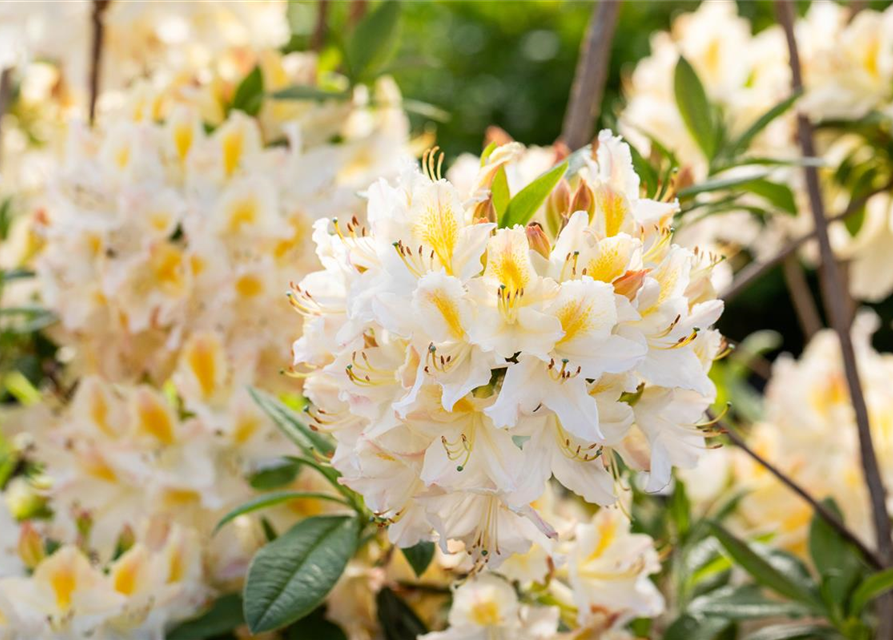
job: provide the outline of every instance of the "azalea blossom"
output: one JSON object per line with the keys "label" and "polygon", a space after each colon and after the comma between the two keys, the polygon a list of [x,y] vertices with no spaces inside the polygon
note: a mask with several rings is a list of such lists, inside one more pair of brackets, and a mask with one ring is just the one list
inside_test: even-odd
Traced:
{"label": "azalea blossom", "polygon": [[570,180],[589,201],[588,209],[561,211],[563,229],[551,239],[537,223],[504,227],[474,216],[494,177],[518,151],[517,142],[495,150],[483,163],[470,200],[429,166],[425,174],[408,167],[396,183],[381,181],[369,189],[367,219],[317,221],[314,236],[323,270],[310,274],[291,291],[292,305],[304,315],[304,335],[293,346],[295,371],[305,378],[313,428],[331,434],[338,443],[332,461],[346,485],[360,492],[390,530],[391,540],[404,546],[435,537],[445,551],[451,541],[460,541],[477,566],[497,567],[513,553],[525,553],[533,543],[549,549],[558,532],[533,506],[552,476],[587,499],[605,505],[616,501],[620,459],[650,474],[654,491],[668,484],[672,466],[693,466],[704,445],[699,417],[716,393],[707,376],[711,361],[721,350],[721,341],[712,326],[722,309],[710,287],[711,258],[673,245],[668,224],[678,205],[641,198],[629,150],[620,138],[602,131],[597,152]]}

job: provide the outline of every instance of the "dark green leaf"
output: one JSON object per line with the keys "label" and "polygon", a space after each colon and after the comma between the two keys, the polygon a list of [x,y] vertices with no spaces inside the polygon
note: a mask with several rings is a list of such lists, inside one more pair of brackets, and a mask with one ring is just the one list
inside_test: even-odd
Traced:
{"label": "dark green leaf", "polygon": [[668,508],[669,516],[676,529],[677,534],[680,538],[685,536],[688,532],[691,520],[691,506],[685,488],[684,482],[677,478],[674,484],[674,488],[668,503]]}
{"label": "dark green leaf", "polygon": [[564,161],[546,173],[542,175],[525,187],[511,199],[505,212],[500,218],[499,227],[510,228],[516,225],[526,225],[564,175],[568,167],[568,161]]}
{"label": "dark green leaf", "polygon": [[747,150],[752,142],[770,123],[790,109],[803,92],[798,91],[768,110],[755,121],[745,132],[729,145],[728,155],[734,156]]}
{"label": "dark green leaf", "polygon": [[734,536],[716,522],[710,524],[713,533],[731,557],[759,583],[781,595],[805,604],[815,610],[822,611],[823,607],[811,584],[805,582],[798,568],[786,557],[775,558],[765,551]]}
{"label": "dark green leaf", "polygon": [[636,148],[629,144],[633,164],[635,171],[640,177],[646,198],[652,198],[656,195],[659,181],[657,172],[650,162],[644,158]]}
{"label": "dark green leaf", "polygon": [[714,114],[714,110],[710,104],[703,86],[694,69],[684,57],[680,56],[675,68],[674,77],[674,89],[676,102],[683,120],[689,132],[709,161],[714,157],[717,147],[717,129]]}
{"label": "dark green leaf", "polygon": [[231,104],[230,108],[234,110],[238,110],[255,117],[260,111],[262,105],[264,94],[264,81],[262,72],[259,66],[255,66],[253,70],[244,78],[237,88]]}
{"label": "dark green leaf", "polygon": [[289,627],[285,635],[285,640],[348,640],[346,635],[342,629],[325,618],[324,607],[320,607],[304,618]]}
{"label": "dark green leaf", "polygon": [[379,70],[386,66],[396,52],[399,41],[400,16],[401,12],[399,1],[385,0],[374,10],[366,14],[348,39],[345,52],[350,76],[354,82],[362,82],[374,77]]}
{"label": "dark green leaf", "polygon": [[497,219],[501,219],[505,212],[511,199],[505,168],[501,167],[495,175],[491,184],[491,192],[493,205],[497,215]]}
{"label": "dark green leaf", "polygon": [[276,462],[256,471],[249,476],[249,483],[251,487],[259,491],[267,491],[279,488],[292,482],[296,479],[302,465],[298,461],[285,459]]}
{"label": "dark green leaf", "polygon": [[711,640],[732,624],[727,620],[720,618],[700,618],[686,614],[676,619],[665,632],[662,640]]}
{"label": "dark green leaf", "polygon": [[765,627],[747,636],[745,640],[816,640],[819,638],[841,638],[841,636],[830,627],[813,624],[781,624]]}
{"label": "dark green leaf", "polygon": [[311,429],[298,418],[297,414],[280,401],[267,393],[254,388],[249,388],[249,392],[255,401],[274,421],[281,431],[309,456],[313,457],[313,450],[325,455],[331,454],[334,450],[334,446],[327,438]]}
{"label": "dark green leaf", "polygon": [[316,86],[306,85],[295,85],[270,93],[270,97],[276,100],[310,100],[319,101],[334,100],[342,101],[350,99],[350,92],[324,89]]}
{"label": "dark green leaf", "polygon": [[688,613],[704,617],[718,617],[730,620],[737,620],[756,619],[774,617],[796,617],[808,615],[811,610],[799,604],[766,597],[759,588],[753,585],[734,587],[724,587],[693,600],[687,608]]}
{"label": "dark green leaf", "polygon": [[31,270],[18,268],[20,269],[0,270],[0,282],[5,282],[18,279],[21,279],[34,277],[35,273]]}
{"label": "dark green leaf", "polygon": [[743,184],[742,188],[766,200],[782,212],[796,216],[798,212],[793,192],[787,185],[780,184],[764,179],[755,179]]}
{"label": "dark green leaf", "polygon": [[387,640],[415,640],[428,631],[424,624],[407,604],[390,589],[385,587],[376,595],[376,602],[378,613],[378,617]]}
{"label": "dark green leaf", "polygon": [[181,624],[165,635],[167,640],[205,640],[217,637],[231,631],[244,623],[242,608],[242,597],[237,594],[230,594],[221,597],[215,601],[207,611],[198,617]]}
{"label": "dark green leaf", "polygon": [[283,535],[261,549],[255,556],[250,565],[244,591],[244,610],[246,622],[253,633],[273,630],[297,621],[311,612],[322,602],[334,586],[357,547],[359,528],[358,518],[351,516],[320,516],[303,520]]}
{"label": "dark green leaf", "polygon": [[433,542],[422,541],[411,547],[402,548],[402,551],[417,577],[421,577],[431,563],[435,553],[435,546]]}
{"label": "dark green leaf", "polygon": [[350,507],[348,503],[340,497],[325,493],[296,491],[284,491],[261,495],[235,508],[225,515],[215,527],[215,532],[239,516],[297,499],[315,499],[334,502]]}
{"label": "dark green leaf", "polygon": [[873,574],[862,582],[853,594],[851,608],[853,615],[857,615],[875,598],[893,589],[893,568]]}
{"label": "dark green leaf", "polygon": [[[861,560],[858,549],[845,539],[818,514],[814,514],[809,531],[809,550],[814,565],[822,578],[825,599],[829,606],[839,607],[841,612],[864,566]],[[833,499],[823,500],[823,504],[843,522],[843,516]]]}

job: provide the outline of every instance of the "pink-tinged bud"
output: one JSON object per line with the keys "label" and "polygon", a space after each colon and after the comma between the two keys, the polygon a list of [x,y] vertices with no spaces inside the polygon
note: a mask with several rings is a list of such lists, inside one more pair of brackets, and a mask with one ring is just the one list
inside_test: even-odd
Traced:
{"label": "pink-tinged bud", "polygon": [[485,147],[494,142],[495,142],[497,147],[514,142],[513,138],[503,129],[495,125],[491,125],[486,130],[484,144]]}
{"label": "pink-tinged bud", "polygon": [[693,185],[694,183],[694,174],[689,166],[684,166],[676,175],[673,184],[674,192],[676,193]]}
{"label": "pink-tinged bud", "polygon": [[581,181],[573,197],[570,208],[571,213],[579,211],[586,211],[591,219],[594,212],[594,195],[591,189],[585,181]]}
{"label": "pink-tinged bud", "polygon": [[46,556],[46,550],[41,536],[30,522],[27,521],[22,524],[19,537],[18,546],[18,553],[19,557],[23,563],[28,569],[33,570],[39,565]]}
{"label": "pink-tinged bud", "polygon": [[486,200],[478,203],[475,207],[473,213],[473,218],[474,222],[490,222],[495,223],[497,220],[497,213],[491,197]]}
{"label": "pink-tinged bud", "polygon": [[628,271],[613,282],[615,293],[622,295],[632,301],[636,296],[643,283],[645,277],[649,270]]}
{"label": "pink-tinged bud", "polygon": [[549,239],[545,232],[538,222],[530,222],[525,229],[529,247],[547,259],[548,259],[551,253],[551,247]]}
{"label": "pink-tinged bud", "polygon": [[548,230],[550,234],[554,237],[559,233],[570,209],[571,197],[570,186],[566,179],[562,179],[549,195],[546,202],[545,217]]}

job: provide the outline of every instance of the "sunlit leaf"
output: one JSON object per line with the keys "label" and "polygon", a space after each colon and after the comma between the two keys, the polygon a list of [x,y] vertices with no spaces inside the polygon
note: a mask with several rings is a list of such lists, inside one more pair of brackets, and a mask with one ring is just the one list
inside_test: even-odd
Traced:
{"label": "sunlit leaf", "polygon": [[499,227],[510,228],[516,225],[526,225],[546,199],[551,192],[564,175],[568,167],[568,162],[564,161],[529,184],[514,196],[509,203],[504,214],[500,217]]}

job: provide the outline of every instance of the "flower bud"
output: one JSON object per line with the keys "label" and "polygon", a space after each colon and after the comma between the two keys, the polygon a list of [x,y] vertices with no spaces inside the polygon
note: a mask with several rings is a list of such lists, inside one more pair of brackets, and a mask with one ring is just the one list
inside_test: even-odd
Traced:
{"label": "flower bud", "polygon": [[47,508],[47,500],[38,493],[24,477],[17,477],[8,484],[5,494],[5,499],[8,511],[17,520],[25,520],[45,512]]}
{"label": "flower bud", "polygon": [[125,524],[120,533],[117,540],[115,550],[115,558],[119,557],[126,553],[131,548],[132,548],[136,541],[136,537],[134,532],[130,525]]}
{"label": "flower bud", "polygon": [[548,230],[553,237],[557,236],[570,209],[570,203],[571,195],[569,183],[563,178],[549,195],[546,202],[545,217]]}
{"label": "flower bud", "polygon": [[473,213],[473,220],[476,222],[491,222],[495,223],[497,220],[497,213],[493,204],[492,197],[491,195],[487,200],[478,203],[475,206]]}
{"label": "flower bud", "polygon": [[581,181],[574,195],[571,203],[570,212],[586,211],[591,219],[594,212],[594,195],[591,189],[585,181]]}
{"label": "flower bud", "polygon": [[628,271],[613,282],[614,288],[616,294],[622,295],[632,301],[636,296],[643,283],[645,275],[648,273],[648,270],[641,270],[637,271]]}
{"label": "flower bud", "polygon": [[540,224],[535,222],[530,222],[525,229],[529,247],[547,259],[551,256],[551,247],[549,239]]}
{"label": "flower bud", "polygon": [[34,570],[46,556],[46,550],[41,536],[30,522],[27,521],[22,524],[20,532],[17,550],[19,557],[25,566],[30,570]]}
{"label": "flower bud", "polygon": [[94,523],[94,519],[91,513],[87,510],[83,509],[78,509],[75,514],[75,524],[78,535],[78,544],[83,548],[87,548]]}

